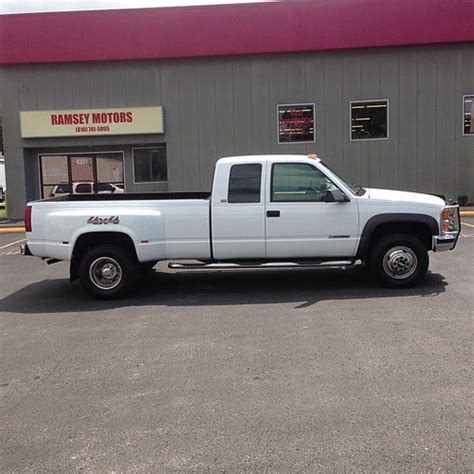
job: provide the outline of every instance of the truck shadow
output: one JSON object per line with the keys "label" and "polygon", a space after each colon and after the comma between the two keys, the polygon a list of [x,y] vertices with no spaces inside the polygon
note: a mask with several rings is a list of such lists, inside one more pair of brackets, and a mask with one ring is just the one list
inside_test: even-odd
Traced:
{"label": "truck shadow", "polygon": [[435,273],[429,273],[420,285],[414,288],[400,290],[379,288],[369,275],[359,269],[344,270],[336,269],[315,270],[307,269],[281,270],[197,271],[175,273],[156,271],[143,280],[131,297],[112,301],[97,301],[86,295],[78,283],[70,284],[64,279],[45,280],[27,286],[0,300],[0,311],[23,314],[98,312],[115,308],[149,306],[166,307],[238,305],[293,303],[296,309],[314,305],[321,301],[334,300],[392,298],[412,296],[427,297],[436,297],[446,291],[447,283],[442,275]]}

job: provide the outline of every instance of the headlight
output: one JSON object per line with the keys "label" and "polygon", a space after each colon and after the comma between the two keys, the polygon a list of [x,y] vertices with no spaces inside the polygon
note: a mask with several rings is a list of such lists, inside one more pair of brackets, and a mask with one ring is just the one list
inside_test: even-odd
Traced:
{"label": "headlight", "polygon": [[459,221],[458,206],[448,206],[443,209],[441,213],[440,223],[441,233],[459,232]]}

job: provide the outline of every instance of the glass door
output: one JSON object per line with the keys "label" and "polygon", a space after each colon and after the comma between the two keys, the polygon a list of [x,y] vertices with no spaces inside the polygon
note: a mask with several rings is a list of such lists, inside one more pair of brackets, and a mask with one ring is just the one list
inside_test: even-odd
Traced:
{"label": "glass door", "polygon": [[55,197],[68,194],[117,193],[124,193],[123,152],[108,153],[49,155],[40,155],[40,173],[42,198]]}
{"label": "glass door", "polygon": [[124,187],[123,158],[122,153],[110,153],[106,154],[96,154],[96,192],[101,193],[124,193]]}
{"label": "glass door", "polygon": [[81,156],[69,156],[70,168],[70,179],[72,186],[72,194],[90,194],[94,193],[94,184],[96,183],[95,156],[79,155]]}
{"label": "glass door", "polygon": [[71,191],[71,186],[69,181],[68,160],[66,155],[51,155],[49,156],[41,156],[40,159],[41,192],[43,198],[48,198],[60,195],[69,194]]}

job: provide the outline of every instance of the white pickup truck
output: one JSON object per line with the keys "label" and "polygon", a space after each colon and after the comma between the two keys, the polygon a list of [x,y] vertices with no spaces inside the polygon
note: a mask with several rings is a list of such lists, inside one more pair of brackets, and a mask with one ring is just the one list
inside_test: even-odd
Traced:
{"label": "white pickup truck", "polygon": [[197,259],[197,263],[169,262],[171,268],[262,268],[291,266],[346,267],[359,263],[365,264],[386,286],[405,287],[418,283],[426,274],[429,262],[428,251],[452,250],[455,246],[460,232],[459,208],[433,195],[377,189],[365,189],[347,182],[333,172],[315,155],[263,155],[222,158],[216,164],[211,193],[100,194],[94,195],[70,195],[30,202],[26,207],[25,216],[27,244],[22,246],[22,254],[41,257],[51,263],[63,260],[70,261],[70,280],[79,279],[84,288],[95,297],[106,299],[119,297],[131,290],[140,275],[160,261]]}

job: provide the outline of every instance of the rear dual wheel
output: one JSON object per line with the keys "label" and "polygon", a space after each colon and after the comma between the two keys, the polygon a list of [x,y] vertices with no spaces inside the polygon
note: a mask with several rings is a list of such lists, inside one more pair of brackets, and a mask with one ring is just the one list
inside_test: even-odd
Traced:
{"label": "rear dual wheel", "polygon": [[126,250],[120,247],[111,245],[102,245],[93,248],[87,251],[82,258],[79,264],[79,279],[84,289],[93,296],[99,299],[112,299],[119,298],[127,294],[134,286],[138,278],[139,272],[139,265],[135,258],[129,254]]}
{"label": "rear dual wheel", "polygon": [[427,272],[429,264],[429,259],[427,250],[424,244],[418,239],[412,236],[404,234],[394,234],[382,238],[375,246],[369,257],[369,263],[371,271],[381,282],[384,286],[398,288],[414,286],[422,280]]}

